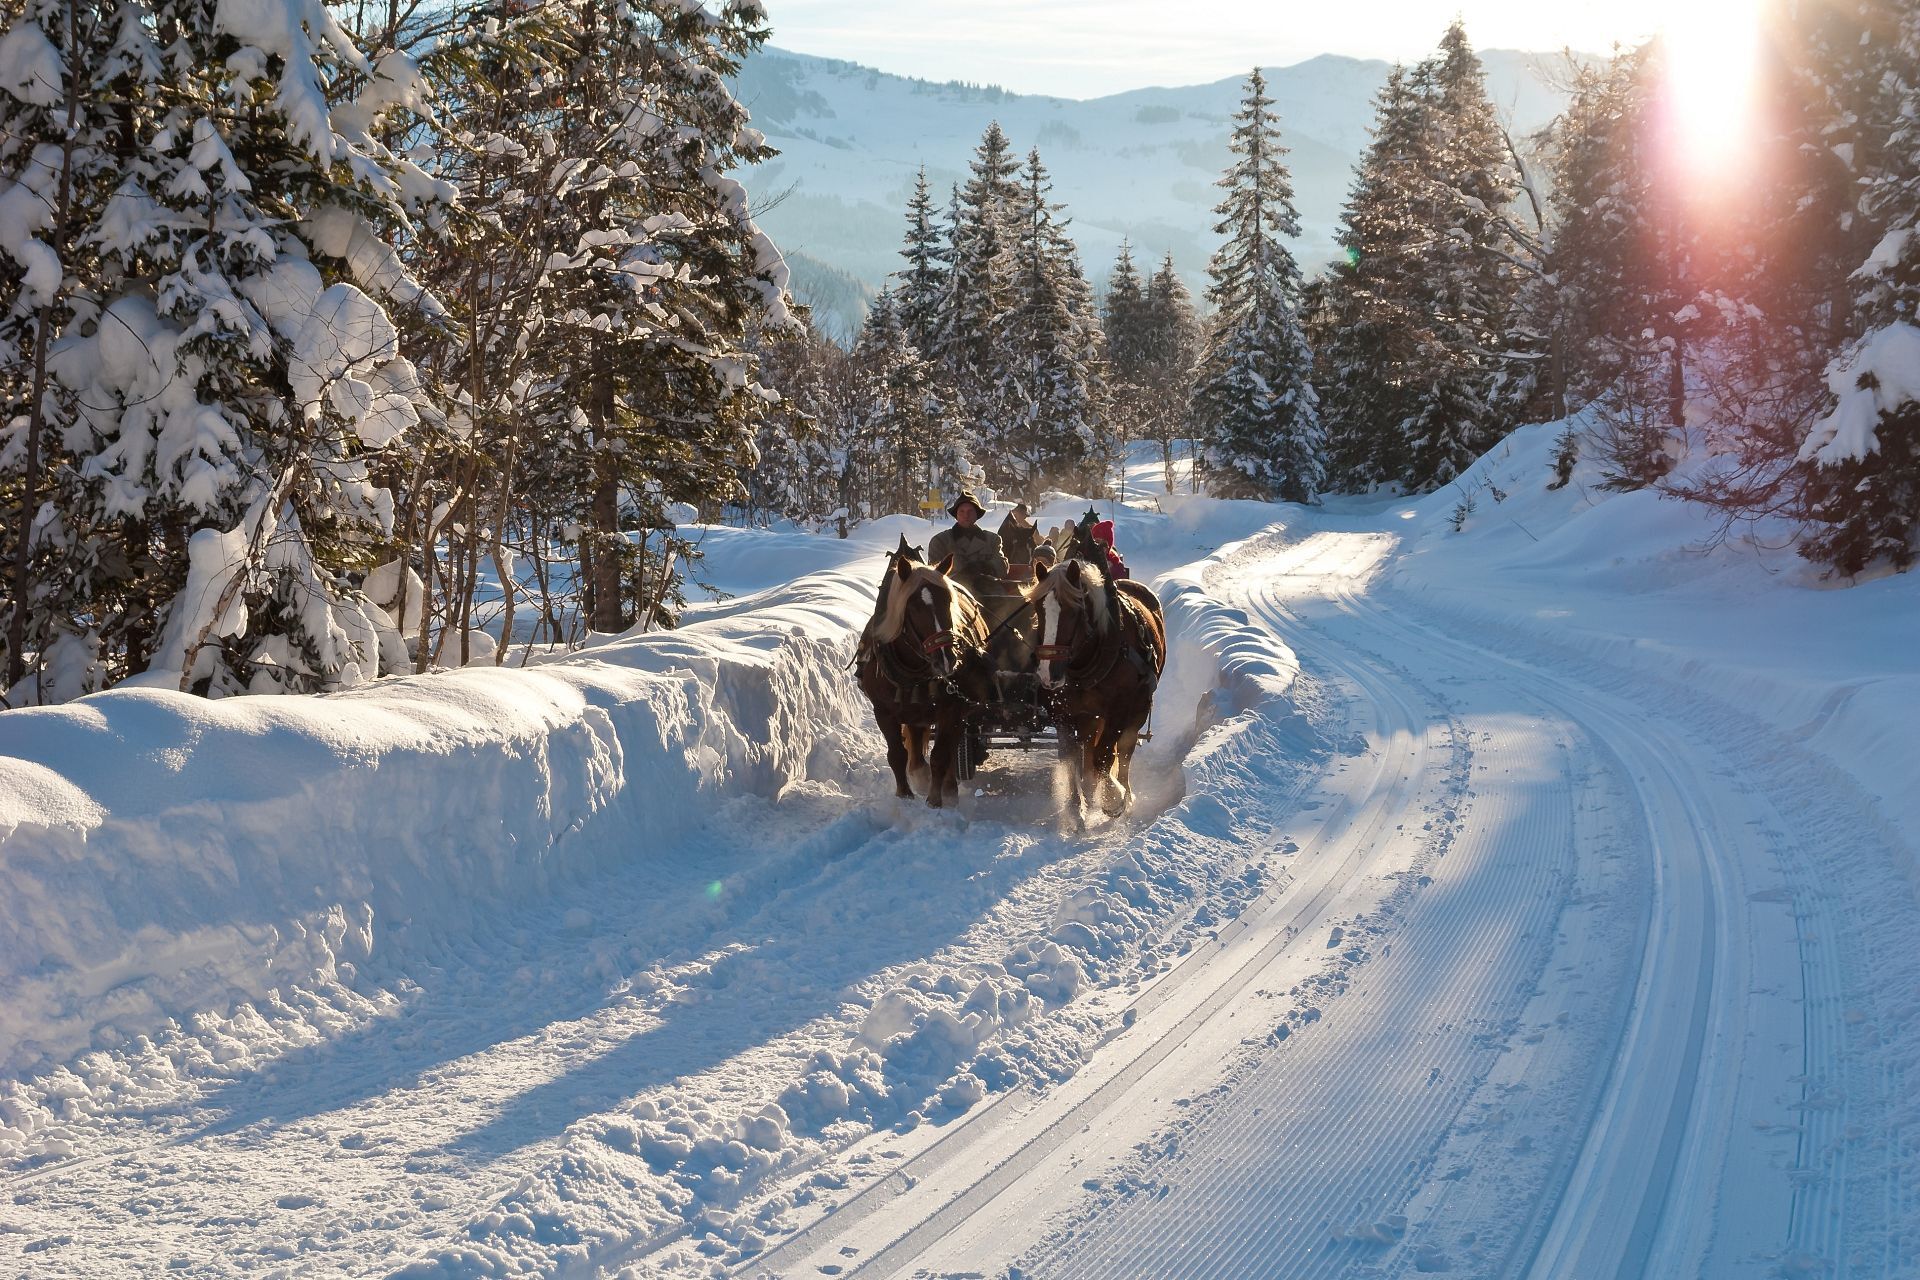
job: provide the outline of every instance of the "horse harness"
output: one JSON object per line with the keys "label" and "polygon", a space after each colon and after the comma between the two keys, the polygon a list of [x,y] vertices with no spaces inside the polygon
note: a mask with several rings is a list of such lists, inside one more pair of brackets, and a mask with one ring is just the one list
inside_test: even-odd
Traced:
{"label": "horse harness", "polygon": [[[1075,685],[1096,684],[1106,678],[1125,654],[1150,693],[1157,688],[1159,673],[1155,668],[1151,633],[1146,624],[1144,605],[1108,585],[1109,605],[1117,615],[1116,623],[1090,655],[1077,665],[1068,662],[1068,646],[1057,644],[1036,646],[1035,659],[1062,664],[1059,691]],[[1129,650],[1122,643],[1122,631],[1130,626],[1138,632],[1143,643]]]}
{"label": "horse harness", "polygon": [[[952,629],[943,629],[922,637],[914,636],[910,619],[903,619],[900,633],[891,641],[878,644],[870,634],[863,636],[849,667],[856,666],[864,658],[872,659],[879,674],[894,691],[898,704],[904,706],[927,705],[941,700],[961,697],[955,678],[972,647],[957,642]],[[931,655],[943,651],[956,652],[952,672],[944,677],[933,675]],[[917,654],[918,668],[909,667],[898,649],[904,639]]]}

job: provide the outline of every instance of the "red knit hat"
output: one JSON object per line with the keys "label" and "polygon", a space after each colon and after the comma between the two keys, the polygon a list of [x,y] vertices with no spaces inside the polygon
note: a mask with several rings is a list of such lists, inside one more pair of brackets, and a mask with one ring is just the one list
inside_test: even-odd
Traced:
{"label": "red knit hat", "polygon": [[1113,545],[1114,533],[1114,525],[1112,520],[1104,520],[1096,523],[1092,526],[1091,533],[1093,540],[1101,545],[1109,548]]}

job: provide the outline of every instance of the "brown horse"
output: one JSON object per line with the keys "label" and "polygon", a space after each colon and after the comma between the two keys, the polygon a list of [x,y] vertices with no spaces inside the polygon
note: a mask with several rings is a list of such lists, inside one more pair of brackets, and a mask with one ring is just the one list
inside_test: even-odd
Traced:
{"label": "brown horse", "polygon": [[964,586],[948,577],[954,557],[950,555],[933,567],[920,562],[905,545],[891,555],[872,619],[863,633],[855,658],[856,680],[871,704],[884,739],[899,798],[912,797],[917,782],[934,808],[957,799],[956,748],[968,707],[987,698],[993,676],[985,654],[989,631],[982,606]]}
{"label": "brown horse", "polygon": [[1143,584],[1127,580],[1110,583],[1099,567],[1072,559],[1059,569],[1038,571],[1035,586],[1027,593],[1038,614],[1040,679],[1060,727],[1062,756],[1072,762],[1074,814],[1089,797],[1111,816],[1131,806],[1130,765],[1167,657],[1164,618],[1158,598]]}

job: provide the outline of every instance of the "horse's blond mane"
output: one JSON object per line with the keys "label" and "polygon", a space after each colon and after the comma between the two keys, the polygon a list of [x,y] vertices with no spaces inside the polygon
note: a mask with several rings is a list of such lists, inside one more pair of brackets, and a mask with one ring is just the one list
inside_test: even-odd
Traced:
{"label": "horse's blond mane", "polygon": [[978,645],[984,645],[986,637],[985,614],[976,597],[960,583],[942,575],[931,566],[909,561],[910,573],[904,580],[891,568],[887,576],[889,592],[886,607],[874,630],[874,636],[880,643],[889,643],[898,637],[904,624],[905,614],[915,591],[927,586],[948,592],[952,598],[953,628]]}
{"label": "horse's blond mane", "polygon": [[1082,561],[1073,561],[1079,565],[1081,582],[1077,587],[1063,568],[1051,570],[1043,581],[1038,582],[1026,592],[1027,599],[1037,605],[1049,594],[1057,595],[1066,607],[1087,609],[1096,632],[1105,635],[1111,625],[1105,575],[1096,565]]}

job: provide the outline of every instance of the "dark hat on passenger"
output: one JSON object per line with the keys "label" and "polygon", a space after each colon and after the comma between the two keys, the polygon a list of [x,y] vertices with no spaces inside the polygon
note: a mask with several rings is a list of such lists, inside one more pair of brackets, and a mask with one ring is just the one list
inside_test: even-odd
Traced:
{"label": "dark hat on passenger", "polygon": [[962,489],[948,509],[949,514],[957,517],[958,511],[963,504],[971,504],[980,515],[986,515],[986,510],[984,506],[970,489]]}

